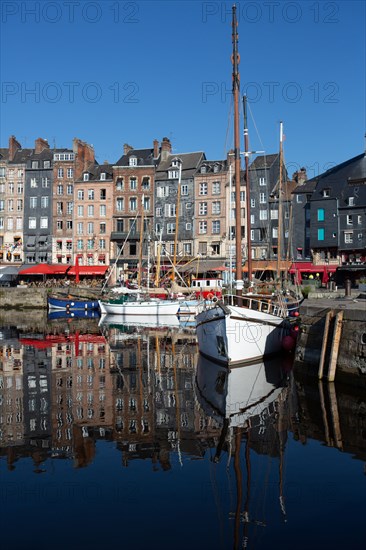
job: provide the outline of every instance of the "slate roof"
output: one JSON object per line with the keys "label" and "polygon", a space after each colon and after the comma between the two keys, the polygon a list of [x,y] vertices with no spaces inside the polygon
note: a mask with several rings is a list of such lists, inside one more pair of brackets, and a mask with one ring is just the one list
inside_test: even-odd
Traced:
{"label": "slate roof", "polygon": [[168,171],[172,166],[172,161],[175,159],[180,159],[182,162],[182,179],[191,178],[197,173],[197,169],[200,164],[205,158],[204,152],[191,152],[193,153],[170,154],[167,159],[159,163],[158,167],[157,167],[155,179],[158,180],[163,180],[168,179]]}
{"label": "slate roof", "polygon": [[[304,186],[314,190],[312,198],[314,199],[318,199],[322,198],[322,193],[324,189],[329,189],[331,198],[341,198],[344,196],[349,196],[353,194],[352,189],[354,187],[348,184],[354,180],[355,185],[357,185],[357,180],[366,180],[366,154],[362,152],[362,154],[352,158],[307,181],[303,186],[299,186],[299,190],[303,192]],[[363,191],[366,196],[366,185],[362,186]]]}
{"label": "slate roof", "polygon": [[275,153],[277,154],[261,155],[257,156],[250,165],[249,168],[251,170],[265,169],[269,169],[277,160],[279,157],[279,153]]}
{"label": "slate roof", "polygon": [[129,161],[130,157],[137,157],[137,166],[153,166],[156,162],[154,159],[154,151],[153,147],[148,149],[133,149],[129,151],[126,155],[124,154],[115,164],[115,166],[129,166]]}
{"label": "slate roof", "polygon": [[[199,172],[203,175],[206,173],[207,174],[216,173],[220,173],[227,170],[228,169],[228,165],[227,160],[209,160],[203,159],[200,164],[199,168]],[[206,166],[206,171],[205,173],[200,172],[200,170],[202,166]],[[219,167],[219,170],[215,172],[215,167]]]}
{"label": "slate roof", "polygon": [[[89,173],[89,179],[85,183],[93,181],[104,181],[113,180],[113,165],[109,164],[104,164],[100,165],[96,163],[91,163],[86,170],[83,170],[81,177],[75,180],[75,183],[84,183],[84,179],[83,174],[85,173]],[[106,180],[101,180],[101,174],[106,172]]]}

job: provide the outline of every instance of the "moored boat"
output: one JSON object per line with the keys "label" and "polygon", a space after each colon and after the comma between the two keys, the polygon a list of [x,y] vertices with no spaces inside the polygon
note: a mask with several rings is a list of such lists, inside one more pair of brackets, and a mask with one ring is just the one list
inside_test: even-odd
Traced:
{"label": "moored boat", "polygon": [[99,308],[98,299],[93,300],[80,298],[75,298],[71,296],[63,297],[54,296],[50,295],[52,296],[48,296],[48,306],[49,310],[98,310]]}

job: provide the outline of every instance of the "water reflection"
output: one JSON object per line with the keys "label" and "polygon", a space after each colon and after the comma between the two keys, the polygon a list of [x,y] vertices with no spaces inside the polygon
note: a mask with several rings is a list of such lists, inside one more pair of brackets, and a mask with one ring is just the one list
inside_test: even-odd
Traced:
{"label": "water reflection", "polygon": [[[166,319],[156,324],[140,321],[137,325],[114,318],[85,318],[21,319],[0,328],[0,456],[7,465],[3,472],[6,487],[18,480],[20,487],[32,483],[29,468],[38,475],[38,494],[42,493],[43,482],[80,483],[80,494],[84,495],[84,488],[99,483],[98,501],[85,503],[85,520],[93,509],[100,521],[107,521],[118,512],[126,518],[125,528],[127,540],[137,548],[149,547],[152,531],[159,548],[185,548],[189,545],[211,548],[267,547],[283,545],[302,547],[297,534],[308,511],[314,510],[327,538],[327,488],[340,480],[347,470],[347,490],[332,493],[332,502],[341,508],[348,497],[349,518],[343,517],[342,529],[348,523],[356,540],[362,529],[361,521],[354,525],[356,515],[361,513],[360,480],[366,455],[366,392],[324,383],[310,383],[292,372],[290,358],[280,358],[227,371],[198,355],[194,327]],[[148,506],[149,530],[139,534],[139,544],[134,543],[133,524],[142,506]],[[46,514],[50,503],[40,497],[35,508],[27,511],[30,523],[40,511]],[[192,529],[174,538],[183,516]],[[20,503],[7,501],[5,509],[8,519]],[[351,478],[348,454],[357,459]],[[119,515],[115,520],[115,541],[119,540]],[[342,536],[334,526],[333,544],[339,542]],[[93,533],[91,540],[100,545],[104,540],[102,531],[99,538]],[[309,488],[312,482],[320,492],[317,499]],[[163,532],[159,527],[162,512],[165,520]],[[311,543],[310,537],[304,536],[303,548]],[[68,540],[60,538],[59,547],[64,547]],[[67,506],[72,501],[67,493]],[[124,501],[126,489],[130,497]]]}

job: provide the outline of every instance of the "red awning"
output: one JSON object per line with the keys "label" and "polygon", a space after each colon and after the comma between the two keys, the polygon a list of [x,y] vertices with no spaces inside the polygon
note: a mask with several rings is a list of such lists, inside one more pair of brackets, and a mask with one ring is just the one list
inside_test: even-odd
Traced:
{"label": "red awning", "polygon": [[[110,266],[100,265],[95,265],[93,266],[78,266],[79,275],[82,276],[92,276],[96,275],[101,276],[105,274],[109,267]],[[73,266],[68,270],[68,275],[76,275],[76,270],[75,266]]]}
{"label": "red awning", "polygon": [[68,270],[70,266],[65,264],[49,264],[41,263],[19,270],[19,275],[53,275],[60,274],[65,275]]}
{"label": "red awning", "polygon": [[321,265],[315,266],[310,262],[296,262],[292,264],[290,269],[290,273],[303,272],[320,273],[323,271],[331,272],[335,272],[338,266],[332,265]]}

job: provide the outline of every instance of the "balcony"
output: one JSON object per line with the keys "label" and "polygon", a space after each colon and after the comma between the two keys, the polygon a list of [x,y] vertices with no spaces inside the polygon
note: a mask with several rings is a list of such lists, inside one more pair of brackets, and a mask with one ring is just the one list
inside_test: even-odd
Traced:
{"label": "balcony", "polygon": [[[110,237],[111,242],[121,241],[125,241],[128,235],[128,231],[119,232],[121,231],[114,231],[112,232],[111,233],[111,239]],[[135,241],[140,239],[140,232],[131,232],[129,235],[128,240],[131,241],[131,240]]]}

